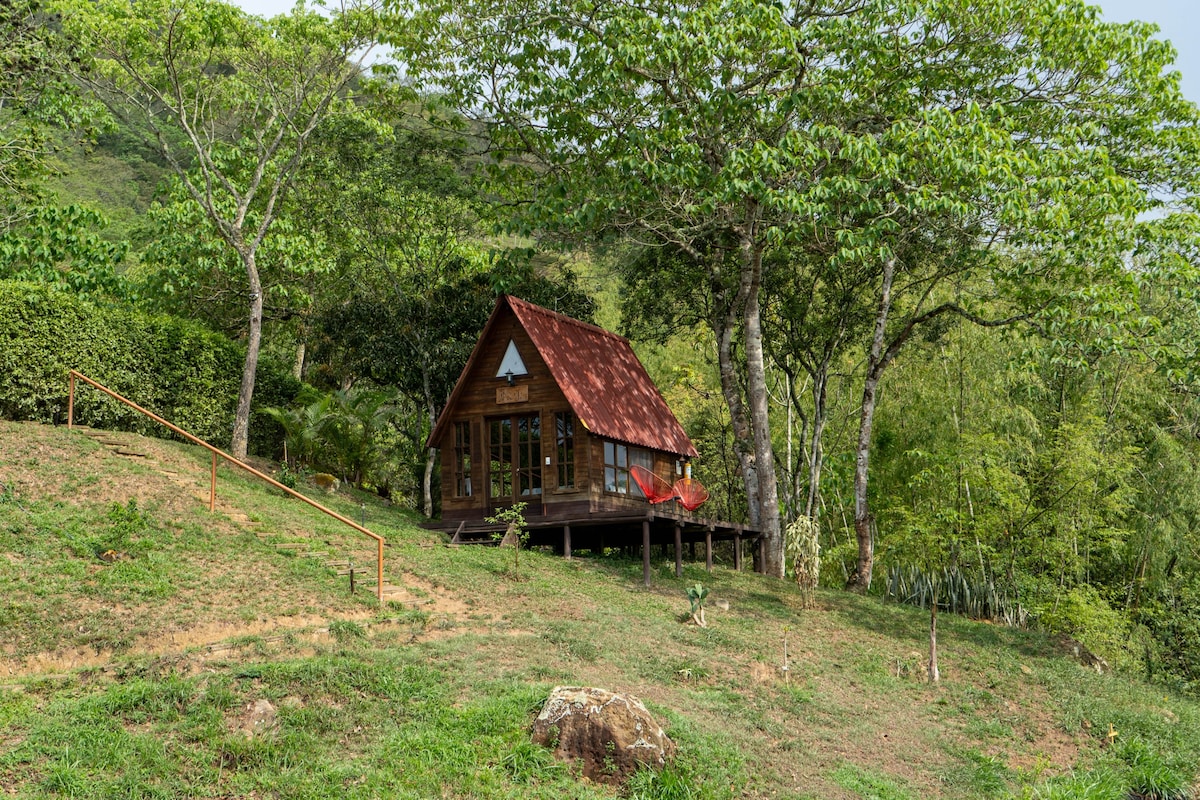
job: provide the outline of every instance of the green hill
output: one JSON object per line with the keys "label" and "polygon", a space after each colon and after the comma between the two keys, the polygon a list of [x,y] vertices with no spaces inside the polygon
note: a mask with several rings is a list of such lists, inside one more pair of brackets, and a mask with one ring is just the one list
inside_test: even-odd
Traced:
{"label": "green hill", "polygon": [[[838,592],[820,592],[816,609],[803,611],[791,584],[717,566],[711,575],[692,564],[678,580],[668,559],[656,557],[653,587],[642,588],[640,562],[605,556],[568,561],[538,552],[523,554],[515,575],[510,552],[488,547],[451,548],[408,513],[347,492],[328,497],[331,506],[387,537],[387,581],[406,588],[399,601],[378,609],[368,585],[350,595],[348,578],[326,562],[371,566],[371,542],[281,493],[221,469],[216,514],[207,512],[209,457],[191,447],[125,434],[112,446],[60,427],[0,422],[0,787],[15,797],[548,798],[616,797],[612,789],[579,782],[528,740],[529,723],[549,689],[556,684],[595,685],[640,696],[665,723],[680,752],[665,774],[639,776],[625,794],[660,798],[767,798],[1188,797],[1200,758],[1200,705],[1128,675],[1099,674],[1075,661],[1066,647],[1045,635],[943,615],[939,618],[940,685],[923,679],[928,619],[922,611]],[[711,590],[707,629],[687,624],[685,586],[700,580]],[[250,708],[265,698],[278,712],[267,732],[247,736]]]}

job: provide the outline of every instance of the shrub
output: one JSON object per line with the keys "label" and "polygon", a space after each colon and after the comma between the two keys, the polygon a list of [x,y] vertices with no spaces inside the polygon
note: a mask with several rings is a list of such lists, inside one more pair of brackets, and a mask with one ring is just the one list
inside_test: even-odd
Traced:
{"label": "shrub", "polygon": [[[69,370],[73,368],[203,439],[220,444],[230,436],[245,352],[236,343],[195,323],[167,316],[146,314],[129,308],[94,304],[44,285],[0,281],[0,418],[57,423],[66,421]],[[76,392],[75,419],[81,424],[162,436],[164,430],[151,420],[95,390],[85,388]],[[255,397],[257,405],[280,405],[289,402],[299,386],[283,369],[261,361]],[[278,437],[275,429],[265,430],[266,417],[256,416],[257,435],[253,441],[259,453],[270,446],[266,437]]]}

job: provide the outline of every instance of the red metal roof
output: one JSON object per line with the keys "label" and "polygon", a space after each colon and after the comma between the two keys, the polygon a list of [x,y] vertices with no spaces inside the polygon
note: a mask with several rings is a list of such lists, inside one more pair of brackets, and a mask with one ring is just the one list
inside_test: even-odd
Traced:
{"label": "red metal roof", "polygon": [[618,335],[513,297],[501,298],[507,302],[532,340],[583,426],[594,434],[626,443],[692,457],[699,455],[626,339]]}
{"label": "red metal roof", "polygon": [[[484,340],[503,306],[507,305],[530,337],[581,424],[593,434],[625,443],[694,458],[697,452],[626,339],[616,334],[505,294],[500,299],[479,341]],[[445,408],[451,412],[478,349],[478,344]],[[430,437],[430,442],[438,441],[443,425],[450,415],[444,412]]]}

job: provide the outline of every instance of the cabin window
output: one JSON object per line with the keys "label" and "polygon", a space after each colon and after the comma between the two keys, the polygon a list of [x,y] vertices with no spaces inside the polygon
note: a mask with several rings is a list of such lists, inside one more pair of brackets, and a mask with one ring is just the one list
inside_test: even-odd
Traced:
{"label": "cabin window", "polygon": [[631,479],[629,473],[629,467],[636,464],[653,471],[653,454],[648,450],[605,441],[604,446],[605,490],[607,492],[638,497],[645,497],[636,483]]}
{"label": "cabin window", "polygon": [[454,427],[454,445],[453,462],[455,497],[468,497],[472,495],[471,474],[471,431],[469,422],[455,422]]}
{"label": "cabin window", "polygon": [[571,411],[555,413],[556,433],[556,454],[558,486],[562,488],[575,488],[575,460],[574,418]]}
{"label": "cabin window", "polygon": [[540,417],[536,415],[490,419],[488,423],[488,444],[489,448],[488,475],[489,497],[499,501],[512,502],[542,494],[542,455]]}
{"label": "cabin window", "polygon": [[512,447],[512,420],[507,418],[491,420],[489,424],[489,441],[490,449],[489,472],[489,495],[494,498],[502,498],[511,497],[513,482]]}

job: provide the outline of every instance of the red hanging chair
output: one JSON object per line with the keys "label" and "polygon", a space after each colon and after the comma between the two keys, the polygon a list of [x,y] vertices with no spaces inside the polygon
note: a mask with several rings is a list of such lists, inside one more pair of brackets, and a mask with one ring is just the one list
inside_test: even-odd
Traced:
{"label": "red hanging chair", "polygon": [[652,471],[639,465],[631,465],[630,474],[650,504],[663,503],[675,497],[675,488],[666,480]]}
{"label": "red hanging chair", "polygon": [[704,503],[709,497],[709,492],[699,481],[686,477],[677,481],[673,488],[674,495],[678,498],[682,506],[689,511],[694,511]]}

